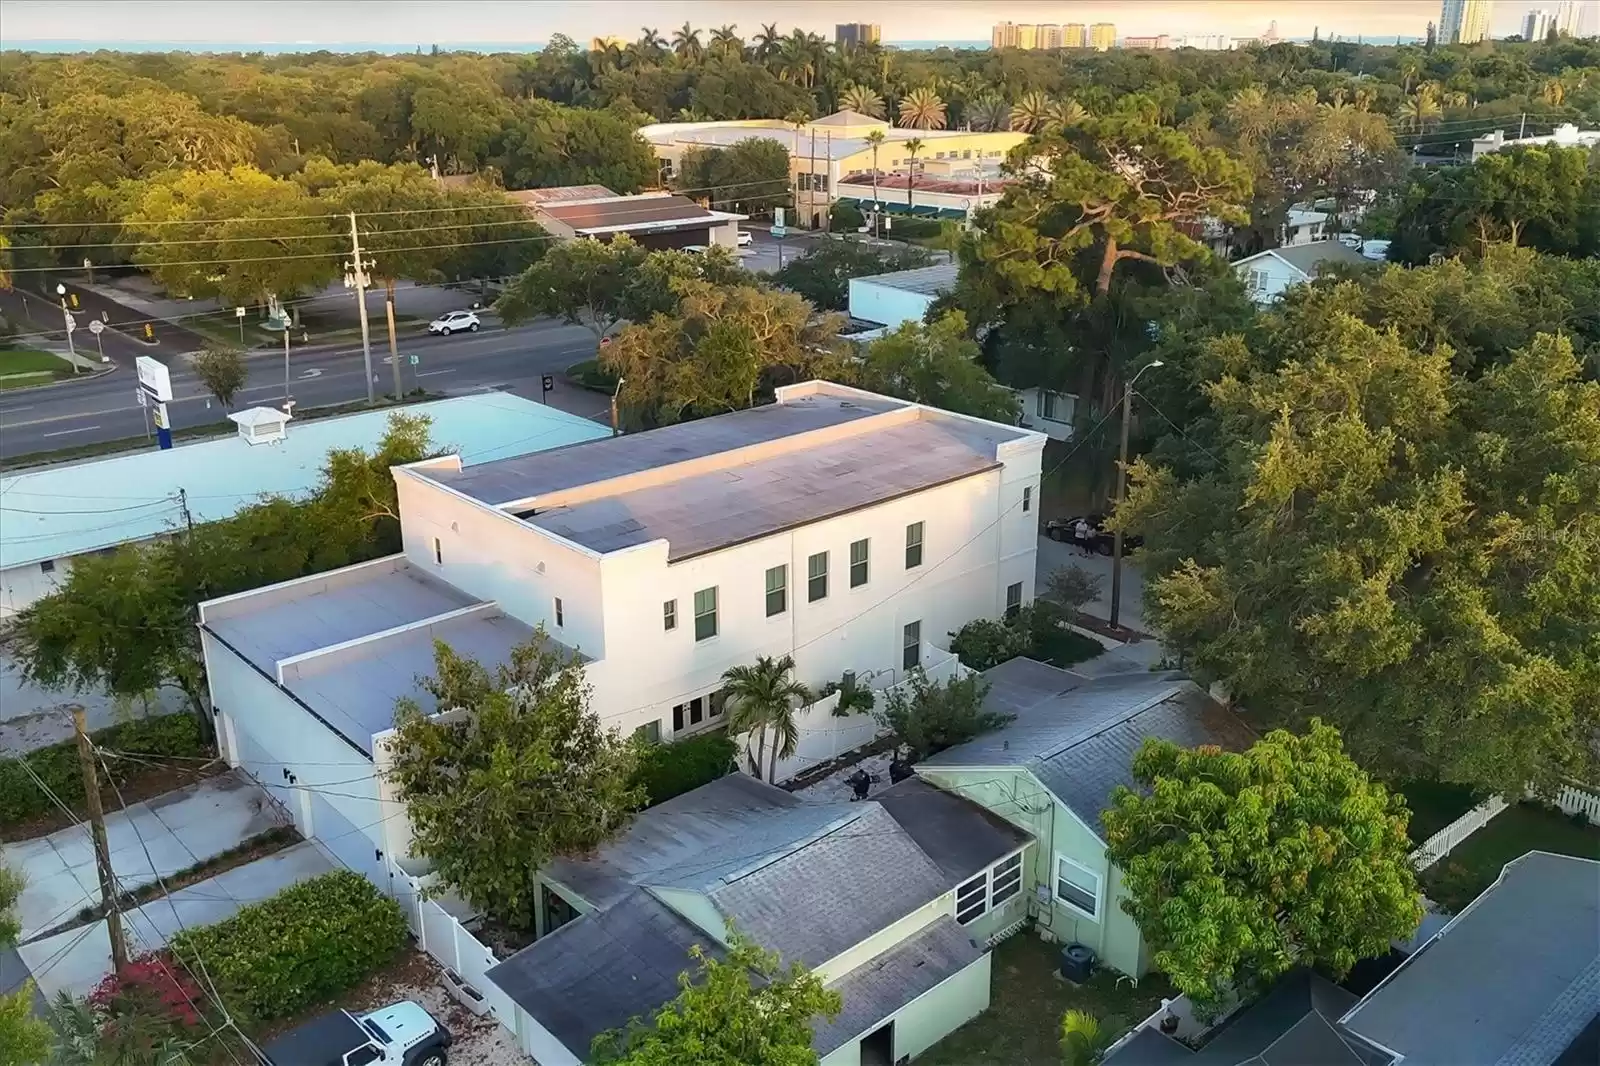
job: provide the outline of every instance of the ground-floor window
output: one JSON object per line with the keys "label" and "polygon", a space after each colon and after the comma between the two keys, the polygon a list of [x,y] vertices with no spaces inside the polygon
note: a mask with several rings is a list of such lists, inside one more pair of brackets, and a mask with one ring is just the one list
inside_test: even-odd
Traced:
{"label": "ground-floor window", "polygon": [[1099,920],[1101,881],[1098,873],[1064,856],[1056,855],[1055,897],[1061,903],[1091,919]]}
{"label": "ground-floor window", "polygon": [[1013,898],[1020,892],[1022,868],[1022,854],[1018,851],[957,887],[955,914],[958,924],[966,925]]}

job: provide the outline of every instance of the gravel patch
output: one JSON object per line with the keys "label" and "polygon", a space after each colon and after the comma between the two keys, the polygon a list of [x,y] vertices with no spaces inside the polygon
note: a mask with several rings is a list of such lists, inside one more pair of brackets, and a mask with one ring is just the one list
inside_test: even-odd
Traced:
{"label": "gravel patch", "polygon": [[840,768],[821,780],[794,792],[798,796],[816,802],[841,802],[854,800],[854,791],[846,781],[860,770],[865,770],[872,779],[868,798],[890,785],[889,766],[893,756],[891,751],[867,756],[856,763]]}
{"label": "gravel patch", "polygon": [[387,970],[383,979],[370,982],[339,1005],[354,1012],[370,1010],[402,1000],[410,1000],[420,1004],[451,1031],[455,1041],[449,1052],[450,1066],[534,1066],[534,1061],[519,1050],[514,1035],[489,1015],[479,1017],[464,1008],[446,989],[441,968],[435,960],[421,951],[411,951],[403,961]]}

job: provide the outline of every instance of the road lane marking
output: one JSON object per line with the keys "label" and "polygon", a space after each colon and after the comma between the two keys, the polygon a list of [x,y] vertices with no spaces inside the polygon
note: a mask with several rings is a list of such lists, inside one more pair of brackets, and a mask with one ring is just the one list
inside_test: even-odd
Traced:
{"label": "road lane marking", "polygon": [[41,434],[42,437],[55,437],[74,434],[96,430],[102,427],[98,425],[93,425],[74,429],[58,431]]}
{"label": "road lane marking", "polygon": [[426,372],[420,372],[415,376],[420,377],[434,376],[456,372],[454,367]]}

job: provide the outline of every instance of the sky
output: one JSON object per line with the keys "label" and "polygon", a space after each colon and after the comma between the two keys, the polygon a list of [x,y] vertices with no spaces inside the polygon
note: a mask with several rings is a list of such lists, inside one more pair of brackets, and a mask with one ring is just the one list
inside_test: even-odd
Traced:
{"label": "sky", "polygon": [[[734,24],[748,38],[759,30],[758,22],[776,22],[783,32],[796,26],[831,37],[835,22],[864,21],[881,23],[885,41],[987,40],[993,22],[1114,22],[1120,34],[1197,34],[1260,35],[1275,18],[1281,36],[1310,36],[1315,27],[1325,36],[1421,36],[1428,21],[1439,17],[1439,0],[1124,0],[1120,4],[1088,0],[770,0],[759,4],[721,0],[285,0],[0,0],[0,42],[67,39],[106,43],[209,41],[276,43],[374,42],[400,45],[544,41],[559,31],[586,46],[591,37],[613,35],[633,40],[644,25],[666,32],[688,20],[698,27]],[[1528,8],[1556,4],[1498,1],[1494,8],[1494,33],[1512,34]]]}

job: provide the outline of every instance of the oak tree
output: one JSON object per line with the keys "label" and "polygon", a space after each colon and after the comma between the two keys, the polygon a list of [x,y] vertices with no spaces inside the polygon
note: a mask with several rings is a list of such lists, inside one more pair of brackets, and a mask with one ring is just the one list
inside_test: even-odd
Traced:
{"label": "oak tree", "polygon": [[225,410],[230,408],[234,397],[247,380],[248,373],[243,354],[236,346],[209,343],[191,357],[191,368],[200,381]]}

